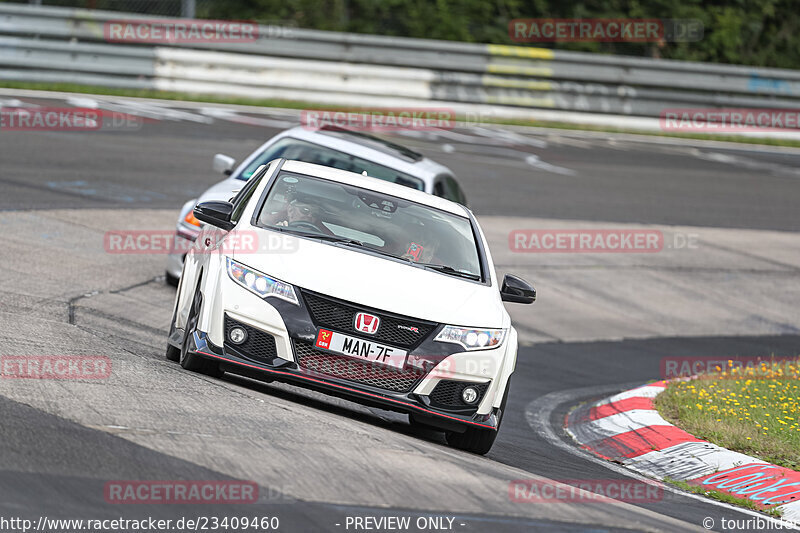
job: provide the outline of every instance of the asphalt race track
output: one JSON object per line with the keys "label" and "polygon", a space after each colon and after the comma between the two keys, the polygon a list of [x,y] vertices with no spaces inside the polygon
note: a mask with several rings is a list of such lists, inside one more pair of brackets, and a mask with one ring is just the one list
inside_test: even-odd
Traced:
{"label": "asphalt race track", "polygon": [[[163,357],[174,290],[163,282],[164,256],[156,254],[107,254],[102,238],[108,230],[172,229],[179,206],[219,179],[210,169],[213,153],[222,152],[240,159],[280,129],[297,124],[296,112],[257,112],[219,106],[78,97],[43,97],[0,93],[0,105],[98,105],[148,118],[136,128],[81,133],[0,131],[0,355],[106,355],[114,363],[108,380],[0,380],[0,516],[71,518],[279,517],[279,531],[353,531],[352,517],[410,517],[426,531],[703,531],[703,518],[711,517],[718,532],[722,520],[752,520],[754,513],[669,490],[653,502],[516,503],[509,496],[509,481],[521,479],[628,480],[622,469],[590,458],[572,444],[561,429],[565,413],[577,404],[659,378],[666,358],[791,355],[800,353],[800,215],[800,151],[560,131],[527,131],[483,125],[433,132],[398,132],[397,139],[454,169],[490,241],[498,273],[515,272],[536,283],[540,298],[533,306],[509,306],[522,340],[506,418],[494,449],[483,458],[447,448],[440,434],[412,429],[404,416],[361,406],[283,384],[265,384],[234,376],[215,379],[184,371]],[[509,231],[536,228],[656,228],[664,233],[665,249],[655,254],[530,254],[510,249]],[[119,505],[105,502],[104,487],[111,480],[250,480],[259,486],[259,502],[248,505]]]}

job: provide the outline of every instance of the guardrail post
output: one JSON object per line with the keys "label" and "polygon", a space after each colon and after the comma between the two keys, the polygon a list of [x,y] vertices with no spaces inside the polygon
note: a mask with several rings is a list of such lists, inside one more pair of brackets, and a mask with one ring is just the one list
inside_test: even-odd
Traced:
{"label": "guardrail post", "polygon": [[181,17],[186,18],[195,18],[196,14],[196,0],[182,0],[181,5]]}

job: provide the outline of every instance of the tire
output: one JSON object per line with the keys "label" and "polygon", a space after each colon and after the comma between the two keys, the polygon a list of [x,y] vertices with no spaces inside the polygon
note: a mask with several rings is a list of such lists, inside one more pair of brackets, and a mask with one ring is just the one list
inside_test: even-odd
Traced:
{"label": "tire", "polygon": [[168,343],[167,342],[167,346],[165,356],[167,360],[175,362],[179,362],[180,358],[181,350],[175,347]]}
{"label": "tire", "polygon": [[165,272],[165,281],[167,285],[177,288],[179,283],[179,277],[177,277],[173,275],[168,272]]}
{"label": "tire", "polygon": [[200,280],[198,284],[192,303],[186,325],[184,329],[184,334],[179,353],[179,360],[181,367],[187,370],[204,374],[214,377],[220,377],[224,374],[220,369],[217,361],[205,358],[195,353],[189,351],[190,340],[197,327],[198,318],[202,305],[202,294],[200,290]]}
{"label": "tire", "polygon": [[[174,346],[168,340],[166,350],[165,357],[168,361],[179,362],[180,360],[181,349]],[[168,337],[172,339],[172,336],[175,331],[175,325],[177,316],[177,312],[178,302],[176,297],[176,301],[169,329]]]}
{"label": "tire", "polygon": [[499,432],[500,426],[504,417],[506,405],[509,393],[511,382],[509,377],[499,413],[498,427],[494,430],[469,427],[462,433],[450,432],[445,432],[445,438],[448,444],[452,447],[464,450],[475,454],[484,455],[490,451]]}
{"label": "tire", "polygon": [[452,447],[464,450],[475,454],[484,455],[490,451],[497,436],[498,430],[474,428],[471,427],[466,429],[463,433],[447,432],[445,436],[447,443]]}

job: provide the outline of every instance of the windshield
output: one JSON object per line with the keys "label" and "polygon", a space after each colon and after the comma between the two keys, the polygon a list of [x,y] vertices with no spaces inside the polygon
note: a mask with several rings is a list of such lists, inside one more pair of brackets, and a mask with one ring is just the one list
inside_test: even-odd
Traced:
{"label": "windshield", "polygon": [[470,220],[441,210],[371,190],[283,171],[277,178],[266,198],[258,217],[259,225],[281,231],[287,231],[364,250],[369,250],[452,275],[478,280],[482,279],[479,255]]}
{"label": "windshield", "polygon": [[376,163],[319,145],[289,137],[284,137],[266,149],[253,160],[237,178],[244,180],[249,179],[259,166],[278,158],[283,158],[318,164],[361,174],[365,171],[369,176],[412,188],[418,190],[424,190],[424,183],[420,179]]}

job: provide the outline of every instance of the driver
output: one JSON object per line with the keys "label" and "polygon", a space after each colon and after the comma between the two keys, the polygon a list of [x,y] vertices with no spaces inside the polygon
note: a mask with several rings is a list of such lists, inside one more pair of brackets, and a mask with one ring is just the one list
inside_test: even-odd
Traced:
{"label": "driver", "polygon": [[282,226],[287,226],[294,222],[309,222],[319,227],[319,209],[315,206],[297,199],[294,199],[287,204],[285,209],[275,214],[277,218],[273,225]]}
{"label": "driver", "polygon": [[301,228],[311,226],[323,233],[332,234],[322,222],[320,216],[321,209],[315,204],[298,195],[284,205],[282,209],[265,217],[264,222],[271,225],[287,227],[292,226],[296,226]]}

